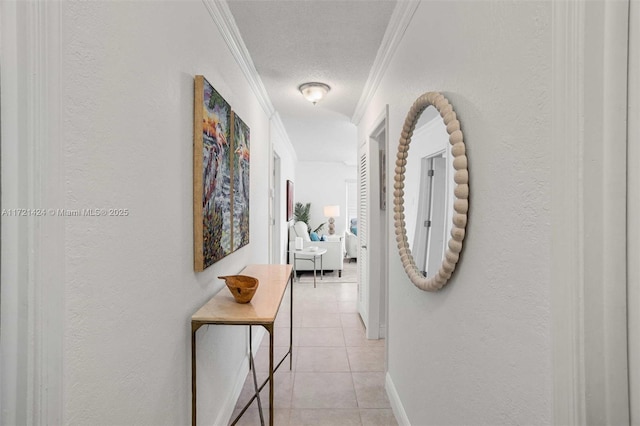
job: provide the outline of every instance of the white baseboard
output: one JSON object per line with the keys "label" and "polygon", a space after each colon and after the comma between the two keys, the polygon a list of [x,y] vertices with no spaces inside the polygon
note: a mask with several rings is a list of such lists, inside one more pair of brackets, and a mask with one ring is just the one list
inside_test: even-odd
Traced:
{"label": "white baseboard", "polygon": [[[249,374],[249,359],[248,352],[237,373],[235,384],[232,391],[229,395],[222,408],[213,425],[228,425],[233,415],[234,410],[243,388],[248,374]],[[261,327],[254,327],[253,332],[252,346],[254,357],[255,357],[260,346],[262,340],[266,333],[265,329]]]}
{"label": "white baseboard", "polygon": [[247,356],[243,361],[236,377],[236,381],[233,390],[229,395],[213,424],[214,426],[223,425],[228,425],[230,421],[244,385],[247,375],[249,372],[249,361]]}
{"label": "white baseboard", "polygon": [[387,371],[385,381],[385,387],[395,418],[399,425],[404,426],[410,426],[410,422],[405,411],[399,396],[391,378]]}
{"label": "white baseboard", "polygon": [[381,324],[379,328],[379,338],[383,339],[386,338],[386,325],[382,324]]}

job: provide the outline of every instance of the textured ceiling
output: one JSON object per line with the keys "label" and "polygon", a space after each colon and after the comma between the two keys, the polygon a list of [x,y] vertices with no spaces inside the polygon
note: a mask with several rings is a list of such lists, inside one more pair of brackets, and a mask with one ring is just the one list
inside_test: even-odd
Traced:
{"label": "textured ceiling", "polygon": [[[271,0],[229,0],[228,4],[240,33],[275,108],[279,113],[300,161],[343,161],[355,165],[357,154],[356,128],[350,121],[361,95],[396,2],[389,0],[376,1],[364,0],[335,1],[329,0],[299,0],[293,1]],[[319,81],[330,85],[332,89],[325,99],[315,106],[304,99],[297,89],[299,85],[311,81]]]}

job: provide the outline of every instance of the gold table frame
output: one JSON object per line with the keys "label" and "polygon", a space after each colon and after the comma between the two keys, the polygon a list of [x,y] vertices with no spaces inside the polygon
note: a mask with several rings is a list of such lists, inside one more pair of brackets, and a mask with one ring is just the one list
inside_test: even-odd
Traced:
{"label": "gold table frame", "polygon": [[[247,304],[237,304],[231,294],[223,289],[213,297],[192,316],[191,323],[192,369],[192,425],[196,426],[197,413],[196,370],[196,332],[204,325],[238,325],[249,326],[249,357],[250,369],[253,375],[254,389],[255,393],[231,424],[235,424],[253,402],[257,398],[261,422],[264,426],[262,407],[259,393],[269,382],[269,425],[273,426],[274,416],[274,389],[273,374],[289,355],[290,369],[292,369],[293,339],[293,269],[291,265],[249,265],[240,272],[241,275],[253,276],[259,280],[259,286],[251,302]],[[287,288],[290,287],[290,339],[288,351],[274,368],[274,323]],[[262,326],[269,332],[269,376],[259,387],[256,379],[252,347],[252,329],[254,325]]]}

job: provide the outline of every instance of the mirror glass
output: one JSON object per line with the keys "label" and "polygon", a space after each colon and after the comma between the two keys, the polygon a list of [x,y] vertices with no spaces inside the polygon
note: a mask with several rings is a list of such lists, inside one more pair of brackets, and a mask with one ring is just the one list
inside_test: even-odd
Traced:
{"label": "mirror glass", "polygon": [[453,189],[453,167],[448,134],[443,120],[434,106],[430,105],[424,111],[416,124],[411,143],[405,171],[404,204],[407,239],[418,271],[425,277],[435,276],[443,261],[453,212],[450,193]]}
{"label": "mirror glass", "polygon": [[394,182],[394,217],[399,255],[406,273],[414,285],[425,291],[436,291],[445,285],[456,268],[466,231],[469,189],[466,150],[459,121],[453,107],[443,95],[437,92],[428,92],[417,98],[407,114],[398,145]]}

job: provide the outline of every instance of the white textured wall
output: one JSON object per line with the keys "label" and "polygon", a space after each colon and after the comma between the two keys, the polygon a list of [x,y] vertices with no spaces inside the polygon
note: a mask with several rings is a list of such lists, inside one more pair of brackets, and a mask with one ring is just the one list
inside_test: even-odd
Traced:
{"label": "white textured wall", "polygon": [[[390,107],[390,158],[394,158],[404,116],[417,96],[427,91],[443,91],[455,107],[462,124],[468,149],[471,195],[469,221],[463,254],[455,275],[445,289],[437,293],[421,292],[405,276],[396,249],[394,232],[390,236],[388,371],[411,425],[548,424],[552,422],[552,381],[550,319],[550,192],[552,184],[549,167],[553,152],[549,142],[550,124],[551,2],[431,2],[421,3],[359,127],[359,140],[369,133],[378,112],[388,103]],[[393,161],[389,162],[389,176],[393,176]]]}
{"label": "white textured wall", "polygon": [[305,204],[311,201],[311,213],[310,228],[314,229],[323,222],[327,222],[320,234],[328,234],[328,218],[324,217],[323,208],[328,205],[339,205],[341,215],[335,219],[335,234],[341,234],[346,230],[347,210],[346,200],[347,194],[346,180],[353,180],[357,178],[357,166],[348,166],[343,163],[333,162],[316,162],[300,161],[296,168],[296,180],[294,181],[295,201]]}
{"label": "white textured wall", "polygon": [[293,221],[287,222],[286,218],[287,208],[287,189],[286,185],[287,179],[295,183],[295,178],[297,159],[296,152],[289,140],[278,132],[272,132],[273,148],[275,153],[279,156],[281,168],[280,171],[280,180],[275,183],[275,191],[279,191],[279,199],[280,203],[279,210],[279,217],[275,217],[280,224],[280,233],[277,237],[280,242],[280,249],[278,258],[274,261],[277,263],[287,263],[288,237],[288,230],[289,226]]}
{"label": "white textured wall", "polygon": [[[217,275],[238,273],[246,264],[268,262],[268,206],[269,122],[201,1],[106,2],[69,2],[62,3],[62,110],[67,197],[61,202],[68,209],[106,207],[130,209],[128,218],[68,218],[64,248],[66,252],[65,422],[71,424],[118,424],[173,425],[190,423],[191,402],[190,315],[223,286]],[[198,274],[193,269],[192,168],[193,76],[202,73],[227,100],[251,129],[251,230],[250,244]],[[232,395],[244,354],[246,333],[241,327],[202,327],[198,333],[198,362],[199,417],[205,424],[212,424]]]}

